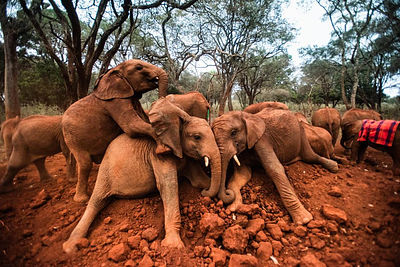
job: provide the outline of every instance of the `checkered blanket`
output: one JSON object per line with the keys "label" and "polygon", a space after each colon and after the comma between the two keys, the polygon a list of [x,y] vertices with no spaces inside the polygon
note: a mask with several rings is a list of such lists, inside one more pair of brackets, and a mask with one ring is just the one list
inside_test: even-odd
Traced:
{"label": "checkered blanket", "polygon": [[389,120],[385,120],[377,121],[364,119],[362,125],[357,141],[370,141],[370,142],[386,146],[392,146],[394,138],[397,128],[400,123],[400,121]]}

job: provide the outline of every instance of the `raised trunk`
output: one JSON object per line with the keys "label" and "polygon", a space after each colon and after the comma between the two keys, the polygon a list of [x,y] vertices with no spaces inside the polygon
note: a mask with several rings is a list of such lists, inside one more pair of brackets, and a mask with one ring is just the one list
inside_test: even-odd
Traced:
{"label": "raised trunk", "polygon": [[159,98],[164,97],[167,95],[168,83],[168,76],[166,72],[163,69],[159,68],[158,68],[157,72],[159,80],[159,84],[158,93]]}
{"label": "raised trunk", "polygon": [[230,159],[230,157],[224,156],[222,156],[222,171],[220,187],[219,189],[218,196],[224,203],[224,204],[228,204],[232,203],[235,199],[235,195],[233,191],[229,189],[226,189],[226,184],[225,186],[227,171],[227,169],[229,165]]}
{"label": "raised trunk", "polygon": [[210,155],[211,165],[211,182],[210,186],[208,190],[204,189],[202,192],[202,196],[215,197],[218,193],[220,188],[221,178],[221,157],[218,149]]}

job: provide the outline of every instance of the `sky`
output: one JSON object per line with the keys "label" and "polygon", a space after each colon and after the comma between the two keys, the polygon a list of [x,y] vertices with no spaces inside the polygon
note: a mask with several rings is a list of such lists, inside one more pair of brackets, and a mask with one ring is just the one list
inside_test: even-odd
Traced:
{"label": "sky", "polygon": [[[319,46],[323,46],[327,45],[330,39],[330,35],[332,30],[331,23],[327,20],[323,20],[324,11],[314,0],[305,2],[308,4],[300,4],[298,0],[290,0],[289,6],[287,8],[283,8],[283,16],[299,30],[295,39],[288,47],[288,52],[292,57],[292,63],[295,68],[295,73],[299,73],[300,69],[299,68],[303,62],[303,61],[298,52],[299,48],[316,45]],[[399,88],[388,88],[383,91],[388,95],[392,97],[400,95],[400,91]],[[392,81],[390,84],[400,83],[400,78]]]}

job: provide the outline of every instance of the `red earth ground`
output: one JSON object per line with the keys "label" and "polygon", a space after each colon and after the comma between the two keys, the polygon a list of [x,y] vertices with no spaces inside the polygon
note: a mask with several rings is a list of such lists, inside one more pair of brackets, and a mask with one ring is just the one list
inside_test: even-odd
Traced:
{"label": "red earth ground", "polygon": [[[273,257],[283,266],[400,266],[400,177],[393,177],[391,170],[392,160],[387,154],[368,148],[366,162],[356,165],[341,165],[338,173],[330,173],[319,166],[298,162],[285,168],[288,176],[304,205],[313,215],[315,220],[305,226],[295,226],[288,215],[272,182],[266,178],[262,170],[255,170],[251,181],[242,190],[245,205],[239,212],[231,213],[216,199],[203,198],[199,189],[195,189],[184,179],[180,182],[181,236],[186,246],[184,250],[166,251],[159,246],[164,234],[162,203],[158,193],[143,199],[115,199],[99,214],[90,228],[87,239],[82,239],[79,251],[72,255],[64,254],[62,244],[66,241],[82,215],[86,205],[77,203],[72,200],[75,190],[75,183],[66,179],[65,162],[60,153],[48,158],[45,165],[55,178],[41,183],[36,170],[32,164],[20,172],[15,179],[15,191],[0,195],[0,266],[224,266],[238,266],[247,262],[249,266],[274,266]],[[90,176],[90,188],[94,187],[98,166],[94,166]],[[343,156],[343,149],[336,145],[337,155]],[[5,169],[5,162],[0,169],[2,175]]]}

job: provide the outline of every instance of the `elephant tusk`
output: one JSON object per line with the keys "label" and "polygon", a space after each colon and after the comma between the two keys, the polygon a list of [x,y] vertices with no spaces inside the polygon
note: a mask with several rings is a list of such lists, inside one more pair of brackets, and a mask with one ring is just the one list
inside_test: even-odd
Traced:
{"label": "elephant tusk", "polygon": [[209,163],[209,158],[206,156],[204,157],[205,167],[208,167]]}
{"label": "elephant tusk", "polygon": [[236,154],[235,156],[234,154],[233,158],[239,167],[241,165],[239,160]]}

